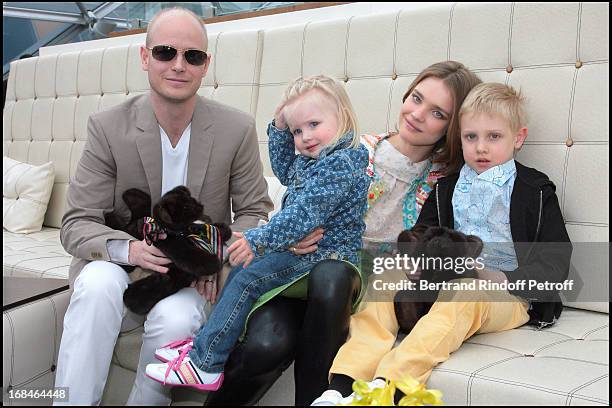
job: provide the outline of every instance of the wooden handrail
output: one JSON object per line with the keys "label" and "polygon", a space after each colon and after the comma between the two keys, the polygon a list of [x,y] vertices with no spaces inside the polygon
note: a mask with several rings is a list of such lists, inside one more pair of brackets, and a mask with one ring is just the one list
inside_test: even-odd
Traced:
{"label": "wooden handrail", "polygon": [[[340,5],[349,4],[353,2],[310,2],[305,4],[282,7],[272,9],[256,11],[250,11],[201,19],[204,24],[209,24],[213,23],[230,21],[256,17],[286,13],[313,9]],[[146,28],[140,28],[126,31],[114,32],[109,33],[109,37],[118,37],[136,34],[141,34],[146,32]]]}

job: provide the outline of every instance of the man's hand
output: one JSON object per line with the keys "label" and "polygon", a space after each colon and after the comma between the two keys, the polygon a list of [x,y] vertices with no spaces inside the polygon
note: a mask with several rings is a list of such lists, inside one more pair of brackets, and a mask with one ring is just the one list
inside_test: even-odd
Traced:
{"label": "man's hand", "polygon": [[304,238],[297,244],[290,247],[290,251],[296,255],[303,255],[314,252],[318,249],[317,243],[323,238],[324,230],[322,227],[318,227],[309,234]]}
{"label": "man's hand", "polygon": [[195,287],[200,295],[202,296],[212,304],[216,303],[218,287],[217,282],[217,274],[213,274],[215,275],[205,276],[200,278],[199,280],[195,281],[191,284],[191,287]]}
{"label": "man's hand", "polygon": [[247,240],[245,239],[243,234],[238,232],[234,232],[233,235],[240,238],[229,246],[228,251],[230,255],[229,260],[231,266],[236,266],[244,261],[243,268],[246,268],[254,258],[254,254]]}
{"label": "man's hand", "polygon": [[163,254],[159,249],[152,245],[148,245],[144,240],[140,241],[133,240],[129,242],[129,249],[128,262],[132,265],[140,266],[141,268],[155,271],[164,274],[170,269],[164,266],[173,262]]}

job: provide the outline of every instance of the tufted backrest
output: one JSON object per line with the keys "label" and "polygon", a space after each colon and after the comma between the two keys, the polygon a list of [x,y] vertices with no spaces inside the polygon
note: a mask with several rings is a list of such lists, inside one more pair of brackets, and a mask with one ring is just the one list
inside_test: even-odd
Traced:
{"label": "tufted backrest", "polygon": [[[434,62],[450,59],[461,61],[486,81],[503,82],[522,89],[528,98],[529,136],[517,159],[547,173],[554,182],[570,235],[574,241],[608,242],[609,138],[608,92],[609,7],[604,3],[548,3],[544,4],[498,3],[494,4],[454,3],[376,15],[349,17],[333,21],[315,22],[280,28],[221,33],[209,36],[209,47],[214,59],[199,93],[255,115],[266,176],[272,175],[268,159],[266,127],[287,83],[299,75],[326,73],[343,82],[357,112],[362,132],[381,132],[395,129],[402,96],[419,71]],[[148,90],[148,79],[140,67],[139,44],[24,59],[12,63],[4,112],[3,153],[17,160],[37,164],[51,160],[55,163],[56,181],[44,225],[59,227],[64,210],[67,188],[85,143],[87,118],[91,113],[111,107]]]}

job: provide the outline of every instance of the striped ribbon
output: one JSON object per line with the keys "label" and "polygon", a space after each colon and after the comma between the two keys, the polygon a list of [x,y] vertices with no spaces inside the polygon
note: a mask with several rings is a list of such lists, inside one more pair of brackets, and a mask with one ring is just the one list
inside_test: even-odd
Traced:
{"label": "striped ribbon", "polygon": [[193,233],[188,236],[193,242],[199,248],[217,256],[222,263],[223,259],[223,243],[219,229],[219,228],[209,224],[193,224],[189,227],[189,231]]}
{"label": "striped ribbon", "polygon": [[143,224],[143,235],[146,242],[149,246],[153,242],[158,240],[160,235],[166,231],[158,224],[157,224],[154,218],[150,217],[144,217]]}
{"label": "striped ribbon", "polygon": [[[191,224],[188,228],[184,236],[188,238],[194,246],[202,250],[215,255],[223,262],[223,244],[218,227],[208,224]],[[160,235],[164,233],[169,234],[169,232],[156,222],[154,218],[150,217],[144,217],[143,224],[143,235],[147,244],[149,245],[158,240]]]}

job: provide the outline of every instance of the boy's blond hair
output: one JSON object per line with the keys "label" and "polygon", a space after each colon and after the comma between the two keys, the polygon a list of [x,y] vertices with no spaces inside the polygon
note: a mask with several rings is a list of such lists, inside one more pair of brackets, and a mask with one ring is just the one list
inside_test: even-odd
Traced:
{"label": "boy's blond hair", "polygon": [[356,116],[349,97],[344,88],[339,82],[328,76],[324,75],[316,75],[314,76],[302,77],[298,78],[290,83],[284,93],[282,100],[285,106],[300,96],[311,90],[319,90],[333,102],[337,108],[338,128],[338,132],[329,145],[335,144],[344,134],[353,130],[353,138],[350,147],[355,148],[359,147],[360,141]]}
{"label": "boy's blond hair", "polygon": [[465,99],[459,113],[460,118],[468,114],[477,114],[481,113],[494,114],[499,114],[509,123],[511,131],[516,132],[527,125],[527,119],[524,107],[525,103],[525,99],[521,93],[510,86],[500,83],[483,83],[474,87]]}

